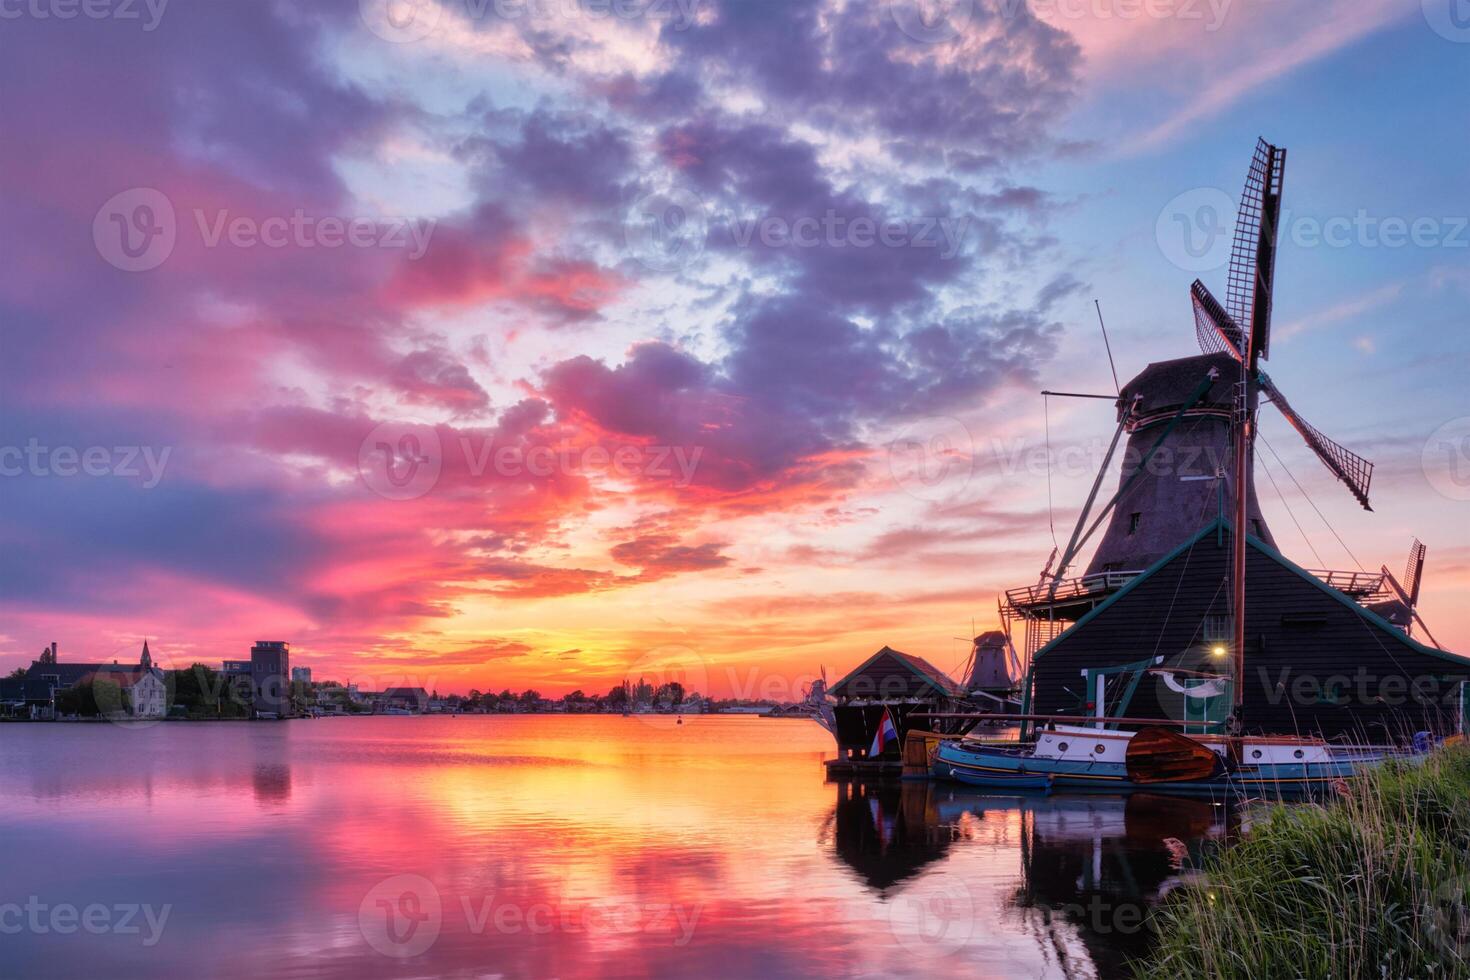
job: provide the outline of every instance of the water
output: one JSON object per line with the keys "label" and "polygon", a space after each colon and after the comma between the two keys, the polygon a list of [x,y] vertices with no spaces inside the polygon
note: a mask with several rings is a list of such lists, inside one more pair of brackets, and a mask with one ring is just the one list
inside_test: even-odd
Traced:
{"label": "water", "polygon": [[1194,859],[1227,832],[1227,814],[1208,802],[1145,797],[991,798],[942,784],[910,783],[879,788],[826,781],[820,761],[832,752],[831,738],[809,721],[719,717],[488,716],[351,718],[285,723],[161,724],[135,731],[106,725],[0,725],[0,976],[627,977],[682,975],[756,977],[969,975],[982,977],[1121,976],[1152,936],[1143,915],[1160,894],[1188,879],[1163,840],[1178,837]]}

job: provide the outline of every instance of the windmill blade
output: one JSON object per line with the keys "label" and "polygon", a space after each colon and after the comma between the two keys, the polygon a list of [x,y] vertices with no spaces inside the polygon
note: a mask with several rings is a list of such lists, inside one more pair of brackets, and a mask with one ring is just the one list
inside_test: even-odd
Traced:
{"label": "windmill blade", "polygon": [[1191,285],[1191,295],[1194,311],[1197,338],[1202,351],[1208,354],[1227,352],[1238,361],[1242,360],[1241,348],[1242,338],[1239,326],[1203,283],[1198,279]]}
{"label": "windmill blade", "polygon": [[1411,544],[1407,561],[1405,578],[1403,583],[1408,596],[1408,601],[1411,608],[1417,606],[1421,591],[1423,571],[1428,549],[1419,539],[1415,538]]}
{"label": "windmill blade", "polygon": [[1237,216],[1228,273],[1225,308],[1234,322],[1249,333],[1252,348],[1263,358],[1269,357],[1270,324],[1280,210],[1286,151],[1260,138],[1246,179]]}
{"label": "windmill blade", "polygon": [[1290,405],[1280,391],[1268,377],[1261,374],[1261,390],[1293,426],[1328,469],[1345,484],[1364,509],[1370,511],[1369,492],[1374,464],[1330,439],[1300,416]]}

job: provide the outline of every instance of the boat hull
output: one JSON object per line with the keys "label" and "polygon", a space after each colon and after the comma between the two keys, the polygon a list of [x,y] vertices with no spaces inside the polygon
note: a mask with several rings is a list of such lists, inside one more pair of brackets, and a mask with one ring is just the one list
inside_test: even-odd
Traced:
{"label": "boat hull", "polygon": [[933,775],[980,788],[1009,789],[1132,791],[1197,794],[1234,793],[1250,794],[1307,792],[1329,788],[1340,781],[1360,775],[1365,768],[1382,762],[1383,755],[1361,754],[1334,760],[1240,765],[1231,771],[1203,780],[1139,783],[1129,778],[1126,763],[1039,757],[1027,748],[972,746],[954,741],[942,743],[936,752]]}

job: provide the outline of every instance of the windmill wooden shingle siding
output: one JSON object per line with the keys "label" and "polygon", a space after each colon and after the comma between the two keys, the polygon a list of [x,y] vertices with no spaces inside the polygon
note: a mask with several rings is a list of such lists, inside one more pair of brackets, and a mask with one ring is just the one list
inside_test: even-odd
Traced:
{"label": "windmill wooden shingle siding", "polygon": [[[1463,683],[1470,678],[1470,661],[1423,645],[1253,537],[1248,548],[1244,711],[1246,732],[1318,734],[1328,738],[1401,742],[1418,730],[1452,733],[1462,725]],[[1219,520],[1197,534],[1041,650],[1033,663],[1031,709],[1039,714],[1089,714],[1096,688],[1090,690],[1084,672],[1163,658],[1161,665],[1190,671],[1228,673],[1228,660],[1215,654],[1221,639],[1216,633],[1228,619],[1231,529]],[[1145,674],[1126,709],[1127,716],[1185,720],[1183,702],[1160,672]]]}

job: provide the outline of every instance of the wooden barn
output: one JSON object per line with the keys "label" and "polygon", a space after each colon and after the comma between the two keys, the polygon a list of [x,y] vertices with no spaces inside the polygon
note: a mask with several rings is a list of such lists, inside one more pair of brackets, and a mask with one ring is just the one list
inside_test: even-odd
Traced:
{"label": "wooden barn", "polygon": [[[1446,734],[1463,730],[1470,701],[1470,660],[1420,643],[1363,604],[1291,562],[1262,540],[1250,535],[1247,548],[1244,731],[1249,734],[1299,733],[1341,740],[1404,743],[1420,730]],[[1217,724],[1231,712],[1232,612],[1230,605],[1231,525],[1220,518],[1192,536],[1085,615],[1036,653],[1027,680],[1026,711],[1041,715],[1097,715],[1100,699],[1107,715]]]}
{"label": "wooden barn", "polygon": [[[827,690],[832,699],[839,753],[844,757],[849,753],[866,758],[886,709],[901,736],[911,728],[928,729],[928,719],[912,719],[916,714],[962,710],[964,692],[961,686],[946,673],[926,660],[885,646]],[[900,756],[896,746],[883,753],[883,757],[896,759]]]}

